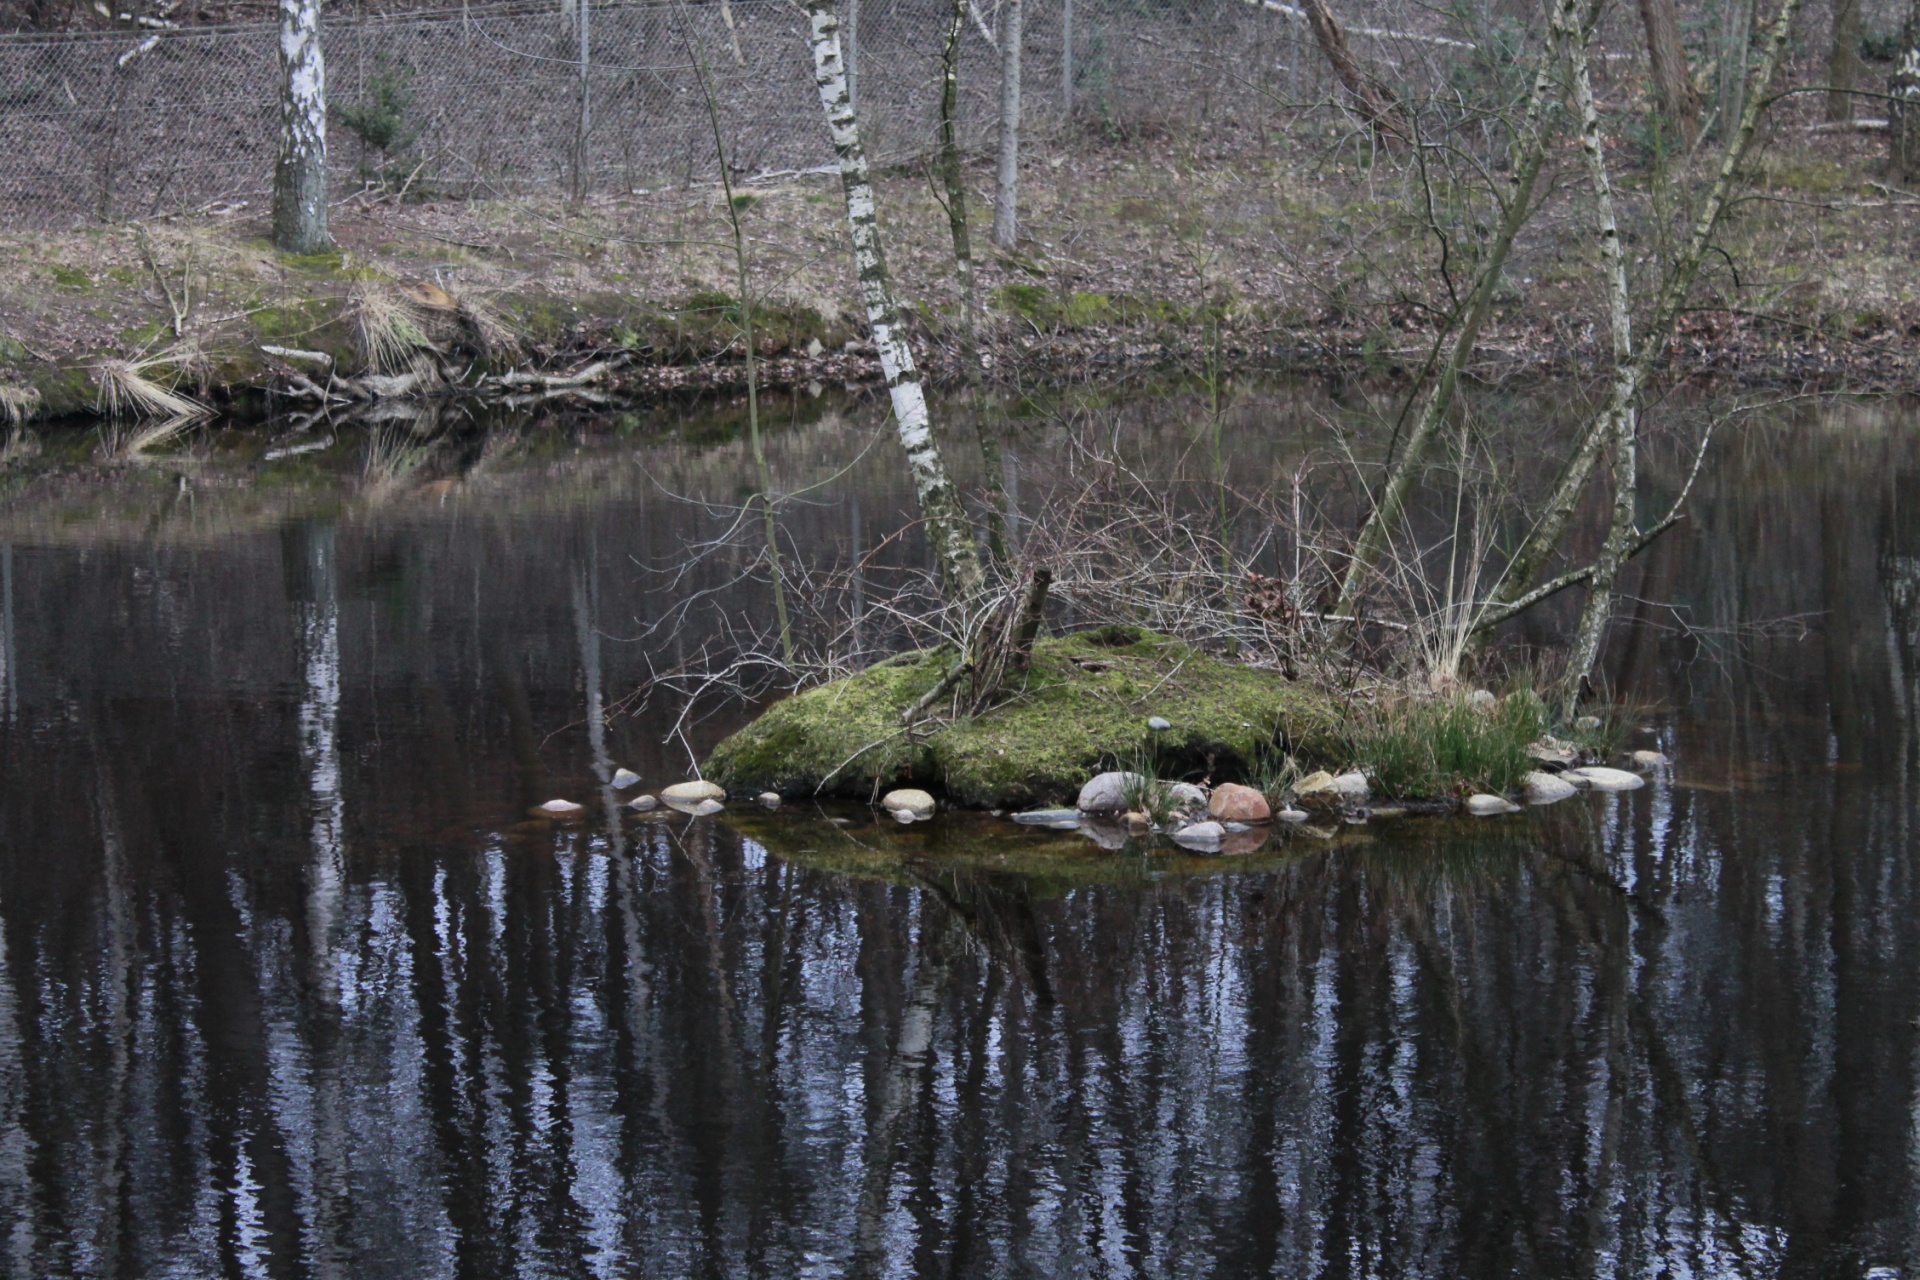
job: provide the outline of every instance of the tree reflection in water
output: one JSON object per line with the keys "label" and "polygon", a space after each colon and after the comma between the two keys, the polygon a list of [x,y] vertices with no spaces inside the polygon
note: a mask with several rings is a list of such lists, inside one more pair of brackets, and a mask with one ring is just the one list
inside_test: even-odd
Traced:
{"label": "tree reflection in water", "polygon": [[[1693,529],[1634,569],[1633,594],[1682,603],[1691,630],[1661,632],[1651,605],[1615,648],[1618,677],[1666,706],[1654,720],[1680,774],[1628,796],[1586,797],[1503,822],[1378,824],[1217,862],[1105,854],[987,821],[835,826],[806,807],[714,820],[635,817],[609,786],[616,761],[659,783],[684,766],[658,746],[657,725],[598,715],[643,667],[621,640],[656,612],[631,564],[679,535],[660,511],[611,500],[474,528],[451,517],[340,518],[208,542],[10,545],[0,672],[0,1251],[9,1274],[164,1275],[1813,1275],[1920,1270],[1920,894],[1912,867],[1920,537],[1913,445],[1854,423],[1849,446],[1786,431],[1705,479]],[[525,808],[559,792],[592,802],[578,825],[528,821]],[[796,537],[861,538],[847,512],[824,508]],[[862,489],[867,523],[892,521],[900,495]],[[1784,617],[1806,626],[1734,633],[1727,626]]]}

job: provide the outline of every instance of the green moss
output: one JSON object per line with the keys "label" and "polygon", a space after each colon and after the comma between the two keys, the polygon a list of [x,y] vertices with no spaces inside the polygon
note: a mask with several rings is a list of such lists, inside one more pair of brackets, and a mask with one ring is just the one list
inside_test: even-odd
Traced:
{"label": "green moss", "polygon": [[55,284],[65,291],[83,291],[91,288],[93,284],[91,277],[81,269],[57,265],[49,267],[50,274]]}
{"label": "green moss", "polygon": [[1020,283],[1010,283],[1002,286],[997,292],[1001,306],[1008,311],[1037,321],[1051,321],[1055,309],[1050,292],[1043,286]]}
{"label": "green moss", "polygon": [[[960,804],[1002,806],[1071,799],[1089,774],[1153,748],[1163,771],[1224,778],[1244,776],[1260,755],[1277,747],[1316,756],[1337,745],[1332,699],[1273,673],[1226,662],[1164,637],[1130,630],[1124,635],[1085,633],[1039,641],[1025,683],[999,706],[910,743],[900,731],[900,713],[935,683],[953,659],[946,650],[909,654],[776,704],[717,748],[706,771],[728,788],[867,796],[876,786],[913,783],[941,789]],[[1175,726],[1150,738],[1145,719],[1162,715]]]}

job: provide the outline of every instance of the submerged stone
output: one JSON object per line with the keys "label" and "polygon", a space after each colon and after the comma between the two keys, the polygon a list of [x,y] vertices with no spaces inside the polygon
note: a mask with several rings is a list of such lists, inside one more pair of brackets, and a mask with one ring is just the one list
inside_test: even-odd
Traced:
{"label": "submerged stone", "polygon": [[1048,826],[1064,823],[1077,824],[1080,817],[1080,811],[1076,809],[1044,809],[1011,814],[1013,822],[1025,825]]}
{"label": "submerged stone", "polygon": [[763,792],[757,798],[758,803],[770,810],[778,809],[782,803],[782,797],[776,792]]}
{"label": "submerged stone", "polygon": [[1470,796],[1465,803],[1466,812],[1475,816],[1495,816],[1519,812],[1521,807],[1500,796],[1483,793]]}
{"label": "submerged stone", "polygon": [[1007,699],[980,714],[909,737],[900,733],[901,713],[935,685],[952,663],[952,650],[912,652],[773,704],[755,722],[719,744],[704,771],[729,789],[861,796],[902,781],[935,781],[958,805],[1009,808],[1072,798],[1104,762],[1127,759],[1142,747],[1140,702],[1151,696],[1170,728],[1155,733],[1155,751],[1173,773],[1205,769],[1233,777],[1282,742],[1294,753],[1309,756],[1337,751],[1338,708],[1332,696],[1280,674],[1220,659],[1168,638],[1128,627],[1038,640],[1029,670]]}
{"label": "submerged stone", "polygon": [[1600,766],[1590,766],[1569,771],[1563,776],[1577,783],[1599,791],[1622,791],[1636,789],[1646,785],[1645,777],[1623,770]]}
{"label": "submerged stone", "polygon": [[660,801],[653,794],[643,794],[630,801],[628,807],[636,811],[643,812],[651,811],[659,807]]}
{"label": "submerged stone", "polygon": [[584,805],[563,799],[556,798],[543,803],[535,808],[534,812],[541,815],[552,817],[574,816],[584,811]]}
{"label": "submerged stone", "polygon": [[628,769],[623,767],[616,770],[611,780],[611,786],[616,790],[624,790],[636,785],[641,781],[640,776]]}
{"label": "submerged stone", "polygon": [[1218,851],[1227,834],[1226,830],[1221,823],[1210,821],[1192,825],[1174,833],[1172,839],[1183,847],[1200,851],[1213,852]]}
{"label": "submerged stone", "polygon": [[1631,752],[1631,762],[1636,766],[1648,768],[1655,768],[1663,766],[1669,763],[1668,757],[1658,751],[1642,749]]}

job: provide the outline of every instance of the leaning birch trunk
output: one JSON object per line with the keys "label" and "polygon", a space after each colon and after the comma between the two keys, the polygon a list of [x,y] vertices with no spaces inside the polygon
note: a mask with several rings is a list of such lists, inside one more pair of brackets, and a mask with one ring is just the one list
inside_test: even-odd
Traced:
{"label": "leaning birch trunk", "polygon": [[940,165],[955,263],[956,280],[961,293],[963,334],[967,343],[973,342],[976,332],[976,292],[967,209],[963,161],[957,139],[958,64],[968,0],[953,0],[942,56],[942,74],[939,122]]}
{"label": "leaning birch trunk", "polygon": [[879,233],[876,202],[853,108],[849,97],[833,0],[809,0],[807,8],[816,82],[841,173],[859,286],[891,399],[898,437],[906,454],[929,541],[947,599],[955,604],[973,597],[980,588],[982,572],[964,510],[933,435],[922,383],[901,327]]}
{"label": "leaning birch trunk", "polygon": [[1532,192],[1548,151],[1549,113],[1554,103],[1555,67],[1565,44],[1589,40],[1597,5],[1576,28],[1577,0],[1554,0],[1548,44],[1537,71],[1513,159],[1503,217],[1488,248],[1486,261],[1452,346],[1414,428],[1359,533],[1344,573],[1334,614],[1352,617],[1368,582],[1386,550],[1422,466],[1426,452],[1447,417],[1463,371],[1477,344],[1477,338],[1491,311],[1493,298],[1514,240],[1530,213]]}
{"label": "leaning birch trunk", "polygon": [[998,163],[992,236],[995,244],[1005,249],[1013,249],[1017,236],[1017,199],[1019,135],[1021,123],[1021,60],[1023,40],[1023,0],[1002,0],[1004,17],[1000,37],[1002,60],[1001,115],[998,145]]}
{"label": "leaning birch trunk", "polygon": [[280,63],[283,75],[280,142],[274,184],[273,243],[284,252],[312,253],[330,244],[327,207],[325,70],[319,38],[321,0],[279,0]]}
{"label": "leaning birch trunk", "polygon": [[[1635,359],[1635,384],[1643,384],[1653,363],[1667,345],[1675,321],[1692,288],[1752,142],[1770,83],[1779,63],[1792,22],[1802,0],[1784,0],[1746,92],[1745,105],[1733,136],[1729,139],[1719,172],[1684,248],[1673,267],[1655,309],[1644,330]],[[1528,537],[1505,570],[1490,599],[1494,606],[1508,606],[1526,595],[1563,534],[1608,437],[1605,415],[1594,422],[1564,469],[1553,494]]]}
{"label": "leaning birch trunk", "polygon": [[1575,43],[1567,50],[1574,103],[1579,119],[1580,141],[1593,190],[1598,241],[1608,299],[1614,373],[1609,399],[1602,415],[1602,432],[1612,443],[1615,491],[1612,524],[1595,562],[1589,593],[1578,627],[1562,695],[1563,710],[1570,715],[1577,703],[1583,682],[1594,669],[1611,611],[1615,579],[1636,537],[1637,447],[1636,405],[1641,367],[1633,352],[1629,285],[1585,46]]}

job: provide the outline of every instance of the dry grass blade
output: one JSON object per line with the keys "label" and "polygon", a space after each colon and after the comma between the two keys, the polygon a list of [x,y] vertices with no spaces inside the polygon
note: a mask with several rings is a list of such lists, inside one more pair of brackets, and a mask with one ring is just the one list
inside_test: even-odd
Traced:
{"label": "dry grass blade", "polygon": [[95,365],[100,407],[111,419],[144,418],[199,420],[209,412],[206,406],[177,390],[173,384],[179,373],[179,363],[170,353],[132,360],[110,357]]}
{"label": "dry grass blade", "polygon": [[418,321],[414,305],[380,281],[363,281],[355,286],[350,296],[349,308],[361,357],[370,368],[397,374],[408,369],[417,353],[432,346]]}
{"label": "dry grass blade", "polygon": [[0,383],[0,417],[11,425],[20,426],[42,400],[39,391],[33,387]]}

